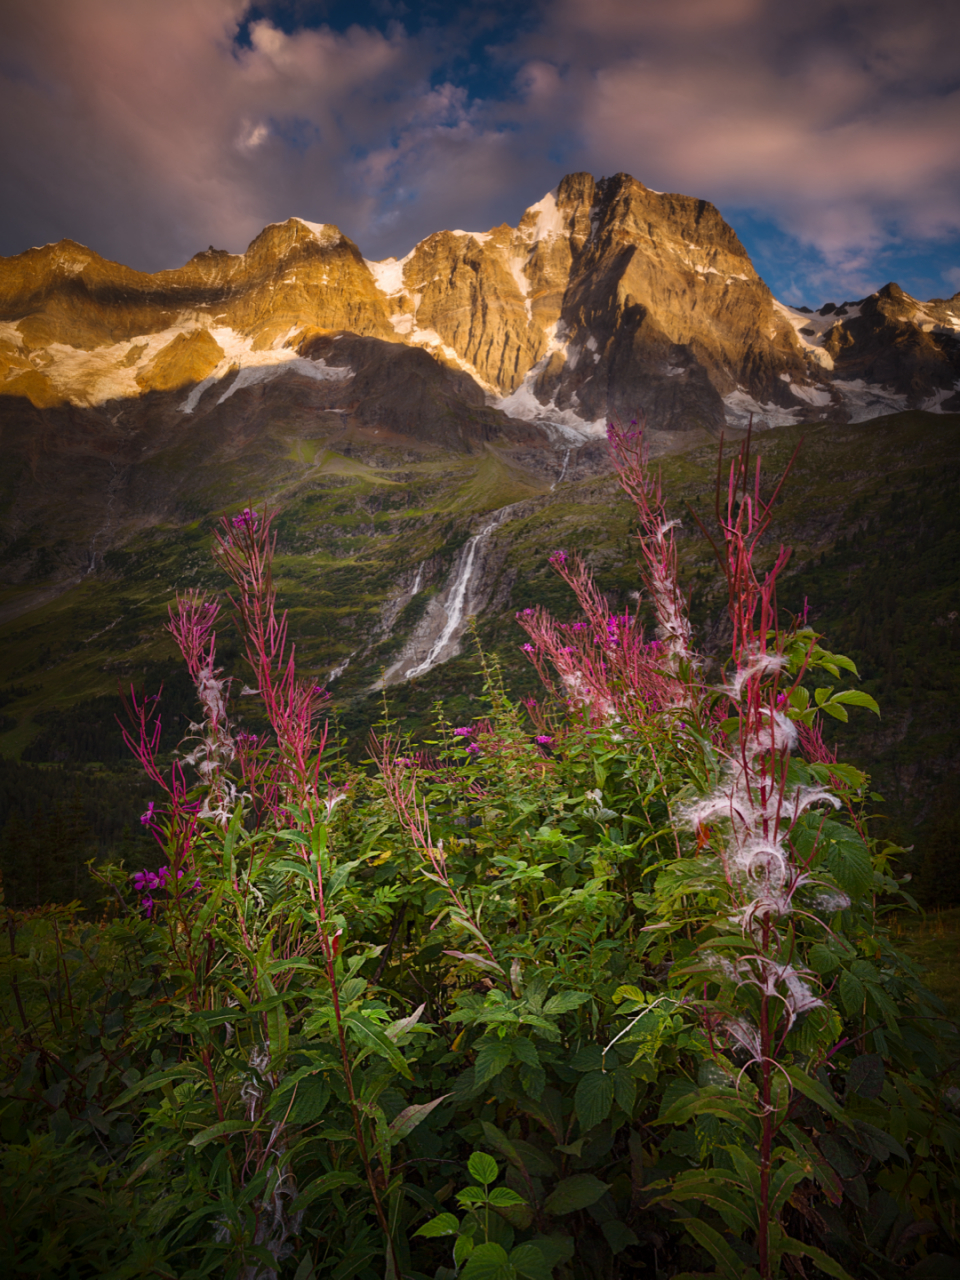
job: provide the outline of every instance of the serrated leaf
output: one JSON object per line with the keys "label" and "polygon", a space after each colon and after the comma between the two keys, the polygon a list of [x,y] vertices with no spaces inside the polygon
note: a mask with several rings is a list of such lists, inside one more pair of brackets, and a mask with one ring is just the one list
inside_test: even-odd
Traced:
{"label": "serrated leaf", "polygon": [[292,1125],[308,1125],[314,1123],[323,1114],[331,1095],[331,1089],[327,1082],[318,1076],[315,1068],[306,1068],[301,1076],[292,1080],[288,1077],[271,1095],[268,1108],[268,1115],[272,1121],[285,1121]]}
{"label": "serrated leaf", "polygon": [[636,1099],[637,1081],[626,1066],[617,1066],[614,1076],[614,1094],[616,1102],[626,1115],[631,1116]]}
{"label": "serrated leaf", "polygon": [[494,1182],[498,1176],[499,1171],[496,1161],[488,1154],[484,1152],[473,1152],[468,1159],[468,1171],[475,1181],[482,1185],[487,1186]]}
{"label": "serrated leaf", "polygon": [[845,1080],[845,1094],[856,1093],[865,1098],[870,1099],[878,1097],[882,1090],[885,1078],[885,1070],[882,1057],[878,1054],[864,1054],[855,1058],[848,1069]]}
{"label": "serrated leaf", "polygon": [[471,1236],[464,1234],[458,1236],[454,1245],[453,1254],[455,1265],[459,1267],[468,1259],[474,1248],[474,1242]]}
{"label": "serrated leaf", "polygon": [[849,719],[848,714],[843,706],[838,704],[835,700],[831,700],[822,704],[821,710],[842,722],[847,723]]}
{"label": "serrated leaf", "polygon": [[462,1280],[515,1280],[516,1272],[502,1246],[493,1242],[486,1242],[475,1247],[470,1254],[462,1272]]}
{"label": "serrated leaf", "polygon": [[451,1213],[442,1213],[419,1228],[413,1235],[429,1238],[441,1237],[456,1234],[459,1229],[459,1220]]}
{"label": "serrated leaf", "polygon": [[845,970],[841,973],[838,984],[839,993],[845,1012],[850,1016],[855,1016],[861,1012],[866,993],[863,984],[851,973]]}
{"label": "serrated leaf", "polygon": [[846,690],[834,695],[833,702],[865,707],[871,710],[879,717],[880,709],[876,701],[868,694],[861,690]]}
{"label": "serrated leaf", "polygon": [[822,943],[815,943],[809,950],[806,958],[810,968],[816,973],[822,975],[830,972],[839,966],[841,961],[839,956]]}
{"label": "serrated leaf", "polygon": [[525,1205],[526,1201],[516,1192],[505,1186],[493,1188],[489,1195],[489,1203],[495,1207],[504,1207],[518,1205]]}
{"label": "serrated leaf", "polygon": [[612,1252],[615,1256],[627,1248],[637,1245],[639,1241],[635,1233],[622,1222],[617,1219],[609,1219],[601,1224],[601,1230]]}
{"label": "serrated leaf", "polygon": [[544,1014],[559,1014],[571,1011],[591,999],[589,993],[573,991],[563,991],[547,1000],[543,1009]]}
{"label": "serrated leaf", "polygon": [[511,1250],[509,1257],[510,1264],[514,1267],[518,1276],[525,1280],[551,1280],[552,1269],[548,1266],[543,1253],[534,1243],[526,1242]]}
{"label": "serrated leaf", "polygon": [[475,1084],[478,1088],[501,1073],[510,1063],[513,1057],[512,1046],[509,1041],[496,1039],[484,1042],[479,1049],[474,1066],[475,1076]]}
{"label": "serrated leaf", "polygon": [[614,1072],[591,1071],[581,1076],[577,1085],[574,1097],[574,1105],[577,1116],[583,1130],[589,1130],[608,1117],[613,1103],[615,1086]]}
{"label": "serrated leaf", "polygon": [[563,1215],[595,1204],[609,1190],[609,1185],[591,1174],[575,1174],[561,1181],[546,1199],[544,1203],[545,1210],[552,1215]]}

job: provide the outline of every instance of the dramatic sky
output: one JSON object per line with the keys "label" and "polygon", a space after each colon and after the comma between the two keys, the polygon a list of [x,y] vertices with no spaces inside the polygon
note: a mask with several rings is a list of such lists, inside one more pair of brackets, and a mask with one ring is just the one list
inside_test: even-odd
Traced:
{"label": "dramatic sky", "polygon": [[68,236],[133,267],[151,270],[177,265],[208,245],[240,251],[264,225],[293,215],[338,225],[371,258],[402,254],[427,233],[444,228],[482,230],[517,217],[568,172],[631,173],[652,188],[709,198],[731,222],[778,297],[812,305],[858,297],[893,278],[921,299],[960,291],[960,5],[957,0],[531,0],[282,0],[252,6],[243,0],[3,0],[0,84],[4,194],[0,206],[0,255]]}

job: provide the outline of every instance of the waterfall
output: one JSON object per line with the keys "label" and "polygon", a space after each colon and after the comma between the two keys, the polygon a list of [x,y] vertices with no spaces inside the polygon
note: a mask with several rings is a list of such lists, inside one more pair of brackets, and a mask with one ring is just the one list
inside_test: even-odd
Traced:
{"label": "waterfall", "polygon": [[421,589],[423,573],[423,561],[417,567],[417,573],[409,595],[411,599],[418,594]]}
{"label": "waterfall", "polygon": [[339,664],[332,669],[327,679],[328,685],[336,679],[347,669],[353,654],[351,653]]}
{"label": "waterfall", "polygon": [[558,484],[564,480],[570,455],[572,451],[571,448],[567,448],[565,452],[561,471],[558,477],[551,486],[551,491],[555,489]]}
{"label": "waterfall", "polygon": [[434,641],[426,657],[416,666],[406,673],[407,680],[423,674],[439,662],[446,647],[455,640],[465,615],[468,588],[479,548],[489,535],[500,523],[502,512],[498,512],[497,517],[467,541],[455,565],[453,579],[446,591],[447,600],[445,607],[446,620],[439,634]]}

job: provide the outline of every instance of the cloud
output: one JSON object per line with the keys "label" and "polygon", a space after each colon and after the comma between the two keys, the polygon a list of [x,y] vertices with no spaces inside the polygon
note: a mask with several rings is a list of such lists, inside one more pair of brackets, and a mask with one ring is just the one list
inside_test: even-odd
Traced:
{"label": "cloud", "polygon": [[776,228],[789,249],[791,278],[817,285],[826,278],[853,292],[875,287],[882,254],[960,236],[960,56],[954,36],[954,0],[857,0],[808,0],[801,8],[773,0],[543,0],[525,10],[522,28],[508,0],[492,0],[470,11],[450,8],[443,23],[393,4],[354,9],[365,21],[341,28],[296,26],[289,14],[310,12],[310,6],[252,7],[239,0],[36,0],[7,14],[0,80],[9,198],[0,213],[0,253],[68,235],[144,270],[174,265],[208,243],[241,250],[265,223],[294,215],[337,223],[370,257],[403,252],[417,239],[444,226],[480,229],[511,219],[568,171],[630,172],[653,187],[701,196]]}

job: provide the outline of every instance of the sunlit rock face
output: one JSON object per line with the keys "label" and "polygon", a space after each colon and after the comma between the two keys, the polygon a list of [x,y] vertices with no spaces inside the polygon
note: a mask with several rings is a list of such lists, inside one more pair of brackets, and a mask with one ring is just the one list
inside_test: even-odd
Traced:
{"label": "sunlit rock face", "polygon": [[[210,509],[235,490],[279,493],[291,469],[329,450],[375,459],[391,448],[475,456],[495,448],[512,486],[532,490],[600,472],[608,465],[602,437],[608,418],[645,416],[664,449],[733,426],[858,421],[910,407],[943,413],[960,410],[960,297],[921,303],[891,284],[863,301],[809,311],[785,306],[772,297],[733,231],[707,201],[652,191],[626,174],[602,180],[573,173],[524,213],[516,228],[437,231],[399,260],[371,261],[336,227],[295,218],[266,227],[242,255],[209,248],[176,270],[136,273],[68,240],[0,260],[0,438],[4,503],[2,583],[24,583],[52,573],[64,579],[86,573],[139,527]],[[511,500],[494,485],[482,500],[491,509]]]}
{"label": "sunlit rock face", "polygon": [[[655,192],[623,173],[600,181],[584,173],[570,175],[525,213],[516,228],[504,225],[485,232],[437,231],[399,260],[369,261],[337,227],[294,219],[266,227],[242,255],[209,248],[178,269],[152,274],[134,272],[68,240],[0,261],[0,392],[36,408],[125,406],[149,396],[177,397],[176,410],[186,418],[205,414],[228,399],[282,397],[280,383],[293,376],[310,383],[319,410],[334,409],[369,424],[379,413],[415,436],[439,442],[437,414],[417,415],[400,401],[425,377],[421,354],[408,368],[388,348],[418,349],[435,365],[450,448],[469,450],[498,432],[529,439],[520,424],[538,424],[544,443],[578,443],[600,432],[610,415],[633,417],[643,410],[654,430],[720,429],[726,424],[775,425],[809,419],[851,421],[898,408],[955,409],[960,378],[960,300],[917,302],[891,284],[863,301],[806,312],[779,304],[759,277],[734,232],[706,200]],[[349,335],[378,341],[365,351],[365,379],[319,341]],[[390,381],[378,387],[371,370],[379,358]]]}

